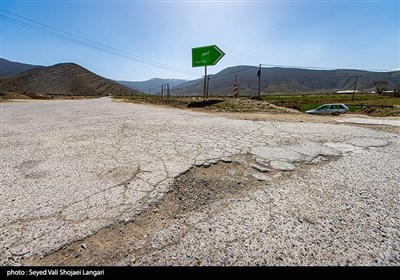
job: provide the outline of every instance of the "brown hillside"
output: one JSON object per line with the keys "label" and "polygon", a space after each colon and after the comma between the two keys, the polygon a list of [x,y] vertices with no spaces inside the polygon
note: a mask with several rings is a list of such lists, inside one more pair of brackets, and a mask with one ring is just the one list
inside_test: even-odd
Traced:
{"label": "brown hillside", "polygon": [[129,95],[136,94],[137,92],[110,80],[93,73],[78,65],[73,63],[64,63],[52,66],[33,69],[11,77],[0,78],[0,93],[3,95],[10,92],[21,94],[32,97],[40,97],[61,95],[66,96],[94,96],[117,95]]}

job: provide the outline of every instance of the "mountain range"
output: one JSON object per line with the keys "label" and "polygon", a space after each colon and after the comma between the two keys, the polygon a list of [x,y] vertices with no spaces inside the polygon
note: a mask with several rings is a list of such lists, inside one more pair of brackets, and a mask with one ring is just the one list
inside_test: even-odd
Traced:
{"label": "mountain range", "polygon": [[[262,94],[293,93],[304,93],[308,92],[321,93],[333,92],[341,90],[353,90],[355,83],[355,75],[361,75],[358,79],[357,88],[360,91],[369,91],[374,90],[374,81],[383,80],[388,82],[387,88],[393,88],[395,84],[400,83],[400,71],[382,72],[377,72],[358,70],[315,70],[292,68],[270,67],[263,67],[261,71],[260,90]],[[237,66],[227,68],[214,75],[209,76],[209,95],[232,95],[236,76],[239,89],[239,95],[254,95],[258,93],[258,78],[257,73],[260,67],[252,66]],[[196,79],[198,80],[189,81],[172,88],[171,95],[203,95],[203,89],[204,79]]]}
{"label": "mountain range", "polygon": [[[100,76],[74,63],[62,63],[47,67],[14,62],[4,59],[0,59],[0,93],[13,92],[28,95],[90,95],[94,96],[115,95],[128,95],[144,93],[158,94],[162,85],[169,84],[170,95],[203,96],[204,78],[188,81],[177,79],[160,79],[156,78],[141,82],[125,81],[114,81]],[[261,71],[260,88],[261,94],[268,94],[289,93],[293,94],[312,93],[329,93],[341,90],[353,90],[355,82],[355,76],[359,75],[357,86],[357,90],[367,92],[375,89],[374,81],[387,81],[387,89],[392,89],[395,85],[400,83],[400,71],[378,72],[358,70],[314,70],[294,68],[268,67],[263,67]],[[239,95],[252,96],[258,94],[258,78],[257,73],[259,68],[255,66],[233,66],[225,69],[214,75],[209,75],[209,96],[217,95],[226,96],[233,94],[233,87],[236,77],[239,88]]]}
{"label": "mountain range", "polygon": [[3,77],[0,78],[0,95],[15,94],[22,95],[34,98],[47,98],[59,95],[66,96],[95,96],[118,95],[134,95],[139,93],[135,90],[128,88],[113,81],[100,76],[74,63],[63,63],[45,67],[35,67],[27,71],[20,72],[16,75]]}
{"label": "mountain range", "polygon": [[0,58],[0,77],[7,76],[12,76],[17,74],[21,72],[40,67],[44,67],[43,66],[35,65],[28,64],[10,61],[6,59]]}
{"label": "mountain range", "polygon": [[125,86],[136,90],[144,93],[155,94],[161,91],[161,88],[164,84],[165,88],[167,84],[168,84],[170,88],[176,87],[177,86],[187,81],[188,80],[178,79],[168,79],[152,78],[152,79],[145,81],[115,81]]}

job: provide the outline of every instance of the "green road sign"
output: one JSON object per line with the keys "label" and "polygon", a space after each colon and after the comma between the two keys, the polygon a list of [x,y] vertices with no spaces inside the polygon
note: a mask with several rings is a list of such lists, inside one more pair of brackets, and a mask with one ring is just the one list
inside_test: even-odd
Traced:
{"label": "green road sign", "polygon": [[206,66],[210,65],[214,65],[226,54],[215,45],[210,45],[212,46],[197,47],[199,48],[192,48],[192,67]]}

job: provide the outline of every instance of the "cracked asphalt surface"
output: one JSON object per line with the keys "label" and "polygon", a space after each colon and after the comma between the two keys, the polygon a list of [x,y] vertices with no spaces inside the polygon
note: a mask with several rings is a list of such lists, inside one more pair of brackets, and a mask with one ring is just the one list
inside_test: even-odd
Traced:
{"label": "cracked asphalt surface", "polygon": [[[319,123],[237,120],[216,115],[144,105],[115,102],[108,98],[89,100],[11,102],[0,104],[1,124],[0,249],[0,265],[42,264],[49,257],[49,264],[72,263],[53,257],[70,244],[79,244],[87,252],[70,257],[78,264],[139,265],[400,265],[399,183],[400,179],[400,134],[339,123]],[[96,253],[93,246],[102,247],[101,231],[119,229],[118,250],[111,255]],[[188,203],[182,209],[179,197]],[[170,212],[176,206],[179,214]],[[143,235],[135,235],[141,227]],[[203,192],[208,185],[211,190]]]}

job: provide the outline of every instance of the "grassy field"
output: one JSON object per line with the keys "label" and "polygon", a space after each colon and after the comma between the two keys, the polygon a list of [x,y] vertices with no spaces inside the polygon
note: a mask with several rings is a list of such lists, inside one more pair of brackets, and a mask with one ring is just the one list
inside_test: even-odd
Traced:
{"label": "grassy field", "polygon": [[[398,114],[396,108],[390,108],[391,106],[400,105],[400,98],[390,96],[374,94],[356,94],[353,102],[351,94],[326,94],[324,95],[303,95],[281,96],[263,96],[262,99],[277,105],[296,109],[303,112],[310,109],[313,109],[323,104],[332,103],[344,103],[350,108],[351,112],[362,112],[365,108],[369,106],[371,110],[376,112],[378,114],[385,115],[384,111],[392,111],[394,116]],[[389,112],[385,113],[390,114]]]}

